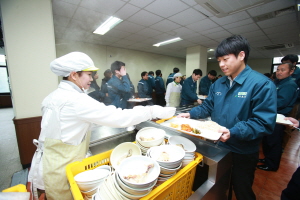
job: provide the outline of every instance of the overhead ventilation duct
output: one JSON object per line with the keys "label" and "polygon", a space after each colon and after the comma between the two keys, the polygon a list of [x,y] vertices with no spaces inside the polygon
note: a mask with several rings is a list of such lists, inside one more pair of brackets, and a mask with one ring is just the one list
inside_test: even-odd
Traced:
{"label": "overhead ventilation duct", "polygon": [[294,44],[293,43],[290,43],[286,44],[279,44],[264,46],[259,48],[259,49],[264,50],[272,50],[279,49],[290,48],[294,47]]}
{"label": "overhead ventilation duct", "polygon": [[245,1],[227,0],[195,0],[195,1],[210,12],[217,17],[221,18],[222,17],[236,13],[250,8],[264,4],[275,0],[249,0]]}
{"label": "overhead ventilation duct", "polygon": [[253,17],[253,20],[256,22],[262,21],[273,18],[284,15],[289,13],[296,12],[296,8],[295,6],[291,6],[289,7],[275,11],[267,13]]}

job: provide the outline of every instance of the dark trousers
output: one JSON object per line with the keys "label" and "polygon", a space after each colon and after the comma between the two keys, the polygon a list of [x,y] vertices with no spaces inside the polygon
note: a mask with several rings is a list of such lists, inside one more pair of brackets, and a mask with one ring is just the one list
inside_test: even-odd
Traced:
{"label": "dark trousers", "polygon": [[300,167],[298,167],[296,171],[294,173],[292,177],[287,186],[287,188],[283,190],[281,196],[281,200],[299,200],[300,198]]}
{"label": "dark trousers", "polygon": [[164,93],[159,93],[161,94],[156,94],[156,105],[165,106],[166,104],[165,100],[165,96]]}
{"label": "dark trousers", "polygon": [[258,152],[251,154],[243,154],[233,153],[232,151],[232,162],[233,162],[232,166],[231,181],[229,193],[228,200],[231,200],[232,194],[232,190],[233,190],[237,199],[238,200],[254,200],[257,198],[256,197],[252,189],[252,187],[254,180],[254,176],[256,168],[259,152]]}
{"label": "dark trousers", "polygon": [[282,153],[282,148],[283,138],[284,134],[285,126],[280,124],[276,124],[273,133],[270,135],[264,136],[263,138],[262,145],[263,151],[265,158],[265,165],[274,170],[277,170],[279,167],[280,162]]}

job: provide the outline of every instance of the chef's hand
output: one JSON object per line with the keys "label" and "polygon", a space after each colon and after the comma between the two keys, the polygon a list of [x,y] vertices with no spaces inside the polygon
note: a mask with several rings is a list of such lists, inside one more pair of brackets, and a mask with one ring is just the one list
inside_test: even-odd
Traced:
{"label": "chef's hand", "polygon": [[156,105],[152,105],[154,106],[150,106],[152,118],[153,119],[159,118],[160,119],[166,119],[174,116],[176,111],[176,108],[174,107],[163,107]]}
{"label": "chef's hand", "polygon": [[223,142],[226,142],[230,137],[230,133],[229,129],[228,129],[224,127],[223,127],[217,132],[221,133],[222,133],[222,134],[219,140]]}
{"label": "chef's hand", "polygon": [[286,117],[283,119],[288,120],[289,120],[294,124],[289,126],[293,126],[297,128],[299,127],[299,121],[291,117]]}
{"label": "chef's hand", "polygon": [[197,103],[200,104],[202,104],[202,100],[198,99],[197,98]]}
{"label": "chef's hand", "polygon": [[190,113],[182,113],[178,115],[177,118],[190,118]]}

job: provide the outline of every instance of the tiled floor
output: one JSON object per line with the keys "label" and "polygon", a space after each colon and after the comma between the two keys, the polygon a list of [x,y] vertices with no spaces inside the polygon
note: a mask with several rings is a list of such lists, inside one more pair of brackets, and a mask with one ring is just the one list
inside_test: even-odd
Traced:
{"label": "tiled floor", "polygon": [[[300,134],[298,131],[294,131],[291,136],[284,150],[279,170],[275,172],[269,172],[261,170],[256,170],[254,183],[253,188],[256,194],[257,200],[280,200],[281,191],[286,188],[287,184],[291,178],[292,175],[299,165],[300,136]],[[6,188],[10,187],[11,179],[13,174],[18,171],[22,170],[22,167],[20,163],[19,154],[16,138],[15,130],[14,125],[12,120],[14,116],[13,109],[11,108],[0,109],[0,138],[1,136],[0,145],[0,191]],[[260,158],[263,158],[262,150],[260,153]]]}
{"label": "tiled floor", "polygon": [[12,108],[1,108],[0,111],[0,167],[0,191],[9,187],[11,183],[11,179],[14,173],[22,170],[22,166],[20,162],[19,153],[16,136],[15,129],[13,122],[14,115],[13,110]]}

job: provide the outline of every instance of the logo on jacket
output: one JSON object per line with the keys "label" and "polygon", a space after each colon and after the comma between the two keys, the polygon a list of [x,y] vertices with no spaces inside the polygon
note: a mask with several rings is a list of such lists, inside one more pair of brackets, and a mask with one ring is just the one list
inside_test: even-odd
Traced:
{"label": "logo on jacket", "polygon": [[235,97],[242,98],[246,98],[247,94],[247,92],[238,92],[237,96],[236,94]]}
{"label": "logo on jacket", "polygon": [[218,96],[223,95],[221,94],[223,93],[219,92],[214,93]]}

